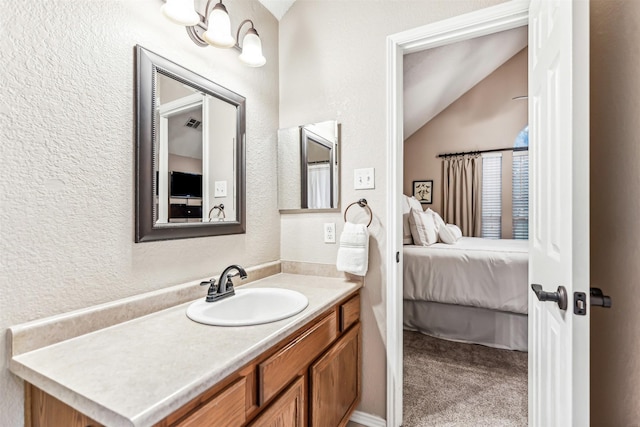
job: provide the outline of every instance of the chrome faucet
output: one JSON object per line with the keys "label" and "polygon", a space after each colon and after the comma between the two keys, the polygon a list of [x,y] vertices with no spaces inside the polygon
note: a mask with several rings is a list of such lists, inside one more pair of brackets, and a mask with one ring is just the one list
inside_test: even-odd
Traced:
{"label": "chrome faucet", "polygon": [[[204,281],[199,284],[202,286],[209,285],[209,287],[206,298],[206,302],[213,302],[236,294],[235,292],[231,278],[239,275],[242,280],[247,279],[247,273],[241,266],[235,265],[230,265],[222,272],[217,284],[215,278],[208,281]],[[237,270],[237,274],[230,274],[228,273],[233,270]]]}

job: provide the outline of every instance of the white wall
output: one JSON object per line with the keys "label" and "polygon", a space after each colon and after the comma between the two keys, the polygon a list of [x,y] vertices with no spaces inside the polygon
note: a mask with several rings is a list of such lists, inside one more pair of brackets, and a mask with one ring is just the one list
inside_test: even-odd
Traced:
{"label": "white wall", "polygon": [[[235,149],[236,145],[236,123],[237,109],[227,102],[210,102],[209,125],[212,133],[210,149],[216,154],[209,157],[209,205],[203,215],[207,215],[214,205],[224,204],[225,220],[235,221],[238,219],[235,207],[238,194],[233,191],[234,186],[232,181],[237,168],[236,164],[237,154]],[[215,197],[215,185],[216,181],[226,182],[227,190],[227,196]],[[213,221],[220,212],[216,210],[212,215]]]}
{"label": "white wall", "polygon": [[[382,258],[386,248],[385,236],[387,224],[386,153],[386,36],[425,24],[499,3],[499,0],[465,1],[437,1],[429,0],[405,1],[297,0],[280,23],[280,129],[333,119],[342,123],[341,136],[341,206],[343,210],[350,203],[362,197],[366,197],[376,217],[370,227],[371,235],[369,269],[362,294],[363,347],[363,396],[360,410],[385,417],[385,384],[386,366],[384,340],[385,336],[385,263]],[[323,244],[323,222],[336,222],[338,234],[343,228],[342,213],[282,214],[281,257],[285,260],[335,264],[337,244]],[[353,170],[364,167],[375,167],[375,190],[353,190]],[[349,215],[365,215],[352,208]]]}
{"label": "white wall", "polygon": [[[193,44],[183,28],[167,21],[160,13],[161,0],[135,0],[88,1],[84,0],[15,2],[0,0],[0,39],[2,96],[0,100],[1,223],[0,260],[0,426],[21,426],[23,418],[22,383],[7,370],[6,326],[12,325],[212,275],[232,262],[248,266],[279,259],[280,224],[276,201],[276,131],[278,127],[278,23],[256,0],[234,1],[227,4],[234,28],[244,18],[252,17],[263,41],[268,64],[256,70],[240,63],[234,50],[203,49]],[[134,47],[137,43],[247,97],[247,233],[241,235],[134,244]]]}

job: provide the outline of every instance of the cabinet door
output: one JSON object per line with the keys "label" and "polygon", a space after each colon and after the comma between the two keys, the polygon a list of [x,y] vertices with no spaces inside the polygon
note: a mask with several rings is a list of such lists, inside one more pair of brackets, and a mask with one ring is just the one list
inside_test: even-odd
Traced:
{"label": "cabinet door", "polygon": [[360,326],[359,322],[351,329],[316,362],[310,367],[310,426],[315,427],[333,427],[346,425],[351,414],[359,401],[361,378],[360,374],[361,364]]}
{"label": "cabinet door", "polygon": [[245,423],[245,410],[246,378],[241,378],[222,391],[205,404],[192,413],[185,419],[175,424],[176,427],[236,427]]}
{"label": "cabinet door", "polygon": [[335,314],[331,313],[304,332],[285,347],[258,365],[258,388],[259,404],[262,405],[275,396],[303,370],[306,370],[310,363],[318,357],[336,338],[338,334],[337,321]]}
{"label": "cabinet door", "polygon": [[251,427],[303,427],[305,424],[305,415],[304,411],[305,405],[305,386],[304,377],[299,377],[296,381],[277,398],[251,425]]}

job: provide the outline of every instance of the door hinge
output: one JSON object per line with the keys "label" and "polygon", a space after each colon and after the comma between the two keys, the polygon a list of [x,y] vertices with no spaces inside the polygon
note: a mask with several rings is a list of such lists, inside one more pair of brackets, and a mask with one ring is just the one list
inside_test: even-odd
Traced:
{"label": "door hinge", "polygon": [[399,263],[400,259],[400,254],[398,250],[396,253],[396,263]]}

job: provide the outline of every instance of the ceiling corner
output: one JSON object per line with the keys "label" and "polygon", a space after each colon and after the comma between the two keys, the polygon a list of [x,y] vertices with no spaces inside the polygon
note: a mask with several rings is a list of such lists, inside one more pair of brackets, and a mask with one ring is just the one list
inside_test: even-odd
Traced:
{"label": "ceiling corner", "polygon": [[279,21],[283,17],[295,1],[296,0],[257,0]]}

